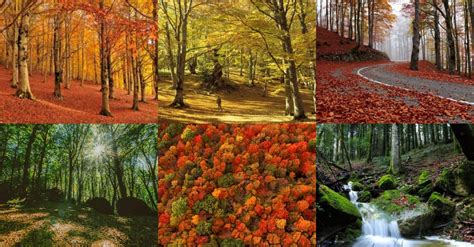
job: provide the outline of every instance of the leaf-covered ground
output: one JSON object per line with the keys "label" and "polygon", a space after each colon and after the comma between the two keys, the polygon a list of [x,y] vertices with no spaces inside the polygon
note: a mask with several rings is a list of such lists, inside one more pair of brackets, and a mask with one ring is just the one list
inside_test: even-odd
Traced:
{"label": "leaf-covered ground", "polygon": [[[236,91],[212,93],[208,93],[200,89],[200,79],[196,76],[188,76],[185,83],[185,101],[191,108],[179,109],[167,106],[174,100],[175,91],[170,87],[171,81],[166,81],[161,84],[159,91],[159,105],[160,103],[159,116],[160,122],[202,123],[223,122],[287,122],[292,121],[292,117],[284,115],[285,105],[285,92],[283,86],[277,82],[269,83],[267,96],[263,98],[263,87],[258,81],[254,87],[247,87],[240,76],[231,76],[235,82],[239,85],[239,89]],[[306,88],[300,88],[308,121],[315,121],[313,91]],[[221,96],[223,111],[219,112],[216,105],[217,94]]]}
{"label": "leaf-covered ground", "polygon": [[81,88],[79,81],[73,81],[70,89],[62,88],[63,100],[59,100],[53,97],[54,85],[54,80],[52,76],[48,76],[46,82],[43,82],[43,76],[36,74],[30,75],[30,83],[33,95],[37,98],[34,100],[21,99],[14,96],[16,89],[11,87],[11,71],[0,66],[0,123],[155,123],[157,120],[158,104],[149,94],[147,103],[140,103],[140,111],[135,112],[131,110],[133,97],[124,90],[118,89],[115,90],[116,100],[110,100],[110,107],[113,117],[107,117],[99,115],[101,103],[101,98],[100,85],[96,85],[90,82],[86,82]]}
{"label": "leaf-covered ground", "polygon": [[356,74],[357,70],[367,66],[380,64],[386,62],[355,62],[349,63],[343,62],[318,61],[317,70],[317,118],[319,122],[327,122],[340,123],[344,122],[363,123],[388,123],[392,122],[415,123],[460,122],[474,122],[474,106],[455,102],[435,96],[434,94],[412,90],[406,90],[378,84],[364,79]]}
{"label": "leaf-covered ground", "polygon": [[35,205],[22,208],[9,207],[7,204],[0,204],[0,246],[141,246],[156,246],[157,232],[157,225],[156,218],[150,217],[135,217],[131,218],[116,216],[104,215],[96,212],[90,209],[62,203],[41,203]]}
{"label": "leaf-covered ground", "polygon": [[192,246],[208,243],[212,246],[228,246],[271,245],[290,246],[294,243],[298,246],[316,246],[316,205],[315,124],[232,125],[161,125],[159,133],[158,206],[159,222],[158,229],[159,245]]}

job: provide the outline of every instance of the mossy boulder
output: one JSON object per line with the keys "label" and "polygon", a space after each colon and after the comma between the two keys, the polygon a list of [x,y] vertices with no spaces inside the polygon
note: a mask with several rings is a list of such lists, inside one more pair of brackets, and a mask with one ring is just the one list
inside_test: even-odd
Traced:
{"label": "mossy boulder", "polygon": [[387,190],[382,193],[379,197],[370,202],[373,203],[381,209],[390,214],[398,214],[406,210],[412,209],[416,208],[420,201],[418,197],[406,194],[398,190]]}
{"label": "mossy boulder", "polygon": [[350,182],[352,182],[352,190],[357,191],[361,191],[366,190],[366,186],[361,183],[360,182],[351,180]]}
{"label": "mossy boulder", "polygon": [[361,220],[358,220],[354,223],[349,225],[345,230],[341,232],[336,235],[336,239],[340,241],[337,242],[343,241],[349,243],[353,242],[359,237],[360,237],[362,232],[361,231],[362,224]]}
{"label": "mossy boulder", "polygon": [[395,189],[397,186],[397,182],[395,178],[392,175],[388,174],[383,176],[378,180],[377,185],[380,189],[387,190]]}
{"label": "mossy boulder", "polygon": [[368,191],[362,191],[358,192],[358,202],[369,202],[372,198],[372,196],[370,192]]}
{"label": "mossy boulder", "polygon": [[436,192],[433,192],[429,198],[428,200],[428,204],[432,207],[437,215],[438,218],[443,219],[450,219],[454,215],[455,209],[455,203],[450,200],[450,199],[443,197],[440,193]]}
{"label": "mossy boulder", "polygon": [[359,218],[361,217],[359,212],[358,210],[353,203],[350,202],[347,198],[336,192],[332,190],[328,187],[324,185],[320,185],[319,187],[319,191],[321,195],[319,202],[322,204],[326,204],[333,209],[340,212],[354,217]]}
{"label": "mossy boulder", "polygon": [[426,170],[423,170],[420,174],[417,180],[416,190],[415,190],[419,196],[424,198],[428,198],[433,191],[433,186],[430,172]]}
{"label": "mossy boulder", "polygon": [[435,182],[435,187],[437,191],[447,191],[456,195],[461,196],[467,196],[474,192],[474,179],[472,179],[472,174],[474,174],[474,162],[470,161],[462,161],[453,168],[444,168],[440,174],[437,178]]}
{"label": "mossy boulder", "polygon": [[420,203],[412,212],[401,218],[397,221],[401,235],[406,237],[409,236],[417,236],[421,233],[425,232],[432,228],[435,217],[435,213],[433,209],[429,207],[426,203]]}

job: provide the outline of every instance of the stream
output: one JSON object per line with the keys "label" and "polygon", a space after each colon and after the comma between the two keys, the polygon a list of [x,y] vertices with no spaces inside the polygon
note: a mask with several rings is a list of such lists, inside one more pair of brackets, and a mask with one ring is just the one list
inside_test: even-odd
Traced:
{"label": "stream", "polygon": [[[421,239],[406,239],[401,236],[397,220],[398,218],[392,216],[378,209],[374,204],[358,202],[358,192],[352,190],[352,182],[350,182],[342,188],[348,191],[350,200],[358,209],[362,217],[362,234],[352,246],[355,247],[443,247],[448,246],[463,247],[474,246],[473,244],[451,240],[444,239],[437,236],[426,236]],[[417,212],[409,212],[413,214]],[[400,218],[404,216],[396,216]]]}

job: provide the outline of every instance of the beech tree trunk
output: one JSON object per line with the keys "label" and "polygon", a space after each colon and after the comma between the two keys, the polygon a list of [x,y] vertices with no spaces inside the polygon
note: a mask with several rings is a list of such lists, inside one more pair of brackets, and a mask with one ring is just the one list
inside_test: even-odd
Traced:
{"label": "beech tree trunk", "polygon": [[19,72],[19,82],[17,90],[16,95],[21,98],[34,99],[34,97],[31,91],[29,80],[28,57],[28,45],[30,18],[30,13],[27,11],[22,15],[19,27],[18,48]]}
{"label": "beech tree trunk", "polygon": [[63,77],[62,63],[61,54],[62,49],[61,46],[61,32],[60,34],[61,24],[60,15],[61,14],[57,13],[54,18],[54,22],[53,43],[53,49],[54,71],[54,85],[55,83],[54,92],[54,97],[59,99],[63,99],[61,92],[61,85]]}
{"label": "beech tree trunk", "polygon": [[448,48],[447,61],[449,74],[454,74],[455,70],[456,58],[455,43],[454,45],[453,33],[451,12],[449,4],[449,0],[442,0],[445,10],[446,28],[446,32]]}
{"label": "beech tree trunk", "polygon": [[[436,66],[438,71],[442,70],[441,51],[440,42],[441,44],[441,39],[439,25],[439,14],[437,8],[433,8],[434,22],[434,32],[435,52],[435,60]],[[437,0],[433,0],[433,4],[436,6],[438,5]]]}
{"label": "beech tree trunk", "polygon": [[391,141],[391,152],[390,169],[391,173],[396,174],[400,174],[401,170],[402,170],[401,166],[400,157],[400,142],[398,126],[397,124],[392,124]]}
{"label": "beech tree trunk", "polygon": [[[101,115],[108,116],[112,116],[110,111],[109,100],[109,88],[107,60],[108,53],[111,52],[107,49],[109,48],[108,39],[106,32],[106,20],[102,17],[98,17],[100,18],[99,23],[99,33],[100,65],[101,86],[102,98],[102,102],[101,109],[99,113]],[[104,11],[104,0],[99,0],[99,6],[102,11]]]}
{"label": "beech tree trunk", "polygon": [[415,0],[415,14],[413,22],[413,37],[411,58],[410,65],[410,69],[413,70],[418,70],[419,49],[420,41],[420,33],[419,29],[420,15],[420,4],[419,0]]}

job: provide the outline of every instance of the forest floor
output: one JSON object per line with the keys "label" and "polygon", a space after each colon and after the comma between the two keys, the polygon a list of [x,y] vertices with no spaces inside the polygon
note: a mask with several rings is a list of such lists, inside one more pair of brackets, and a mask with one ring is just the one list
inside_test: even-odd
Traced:
{"label": "forest floor", "polygon": [[53,96],[54,86],[54,79],[51,75],[47,77],[47,82],[43,82],[43,76],[39,74],[34,74],[30,76],[30,84],[35,100],[20,99],[14,96],[16,89],[11,87],[11,71],[0,66],[0,123],[107,123],[155,123],[157,119],[158,103],[149,96],[146,102],[139,105],[140,111],[135,112],[131,110],[133,98],[131,95],[127,95],[127,91],[116,88],[115,93],[116,99],[110,100],[110,107],[113,117],[107,117],[99,115],[101,104],[101,97],[100,86],[86,81],[82,87],[79,81],[72,81],[71,88],[69,89],[62,88],[63,100],[58,100]]}
{"label": "forest floor", "polygon": [[[374,61],[358,62],[317,60],[317,118],[319,122],[339,123],[343,122],[366,123],[395,122],[416,123],[457,122],[474,122],[474,80],[459,76],[436,71],[433,65],[426,61],[419,61],[419,71],[410,71],[407,63],[397,63],[386,61]],[[318,28],[318,56],[351,54],[356,46],[355,42],[343,38],[332,32]],[[370,49],[364,46],[358,49],[364,51]]]}
{"label": "forest floor", "polygon": [[[257,82],[252,88],[248,86],[240,78],[231,76],[233,82],[238,86],[238,90],[221,91],[214,93],[203,91],[200,87],[201,84],[199,76],[187,76],[185,84],[185,103],[189,105],[189,108],[179,109],[167,106],[174,100],[175,91],[170,87],[171,83],[168,79],[165,83],[164,82],[159,90],[159,102],[160,106],[158,114],[160,121],[173,122],[203,123],[216,122],[288,122],[292,121],[292,116],[284,116],[285,102],[285,94],[284,87],[278,83],[268,83],[268,95],[263,97],[263,85]],[[306,88],[300,88],[300,92],[303,98],[305,111],[308,118],[307,121],[315,121],[313,97],[313,91]],[[223,111],[219,113],[216,102],[217,95],[221,95]]]}
{"label": "forest floor", "polygon": [[88,246],[155,246],[157,237],[157,219],[150,217],[137,217],[129,218],[112,215],[104,215],[87,208],[83,208],[69,204],[61,203],[49,203],[39,203],[34,206],[20,208],[10,207],[4,204],[0,204],[0,246],[54,246]]}

